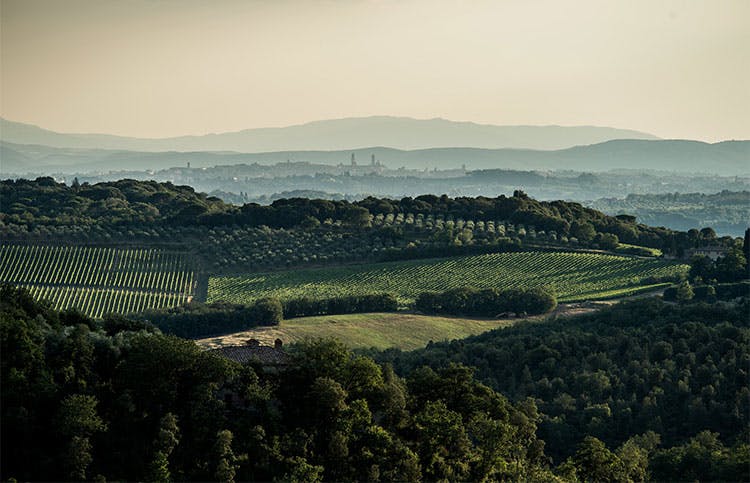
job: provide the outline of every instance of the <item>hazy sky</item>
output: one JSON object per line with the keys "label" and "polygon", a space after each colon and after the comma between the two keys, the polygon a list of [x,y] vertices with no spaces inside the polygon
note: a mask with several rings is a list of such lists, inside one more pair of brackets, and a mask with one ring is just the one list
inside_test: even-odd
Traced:
{"label": "hazy sky", "polygon": [[602,125],[642,130],[664,137],[716,140],[750,138],[750,0],[548,0],[442,1],[430,0],[334,1],[50,0],[1,0],[0,116],[65,132],[101,132],[132,136],[157,137],[287,125],[321,119],[385,114],[426,118],[439,117],[496,124]]}

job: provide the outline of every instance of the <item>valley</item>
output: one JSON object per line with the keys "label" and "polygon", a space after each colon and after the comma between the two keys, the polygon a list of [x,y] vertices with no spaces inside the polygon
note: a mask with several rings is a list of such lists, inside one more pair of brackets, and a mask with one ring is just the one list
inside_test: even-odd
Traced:
{"label": "valley", "polygon": [[0,0],[0,482],[549,483],[750,482],[750,36],[750,1],[474,1]]}

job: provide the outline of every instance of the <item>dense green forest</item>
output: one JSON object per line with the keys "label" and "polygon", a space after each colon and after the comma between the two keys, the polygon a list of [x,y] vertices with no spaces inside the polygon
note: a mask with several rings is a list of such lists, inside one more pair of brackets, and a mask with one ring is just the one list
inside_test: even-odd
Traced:
{"label": "dense green forest", "polygon": [[431,345],[412,354],[389,352],[377,355],[394,363],[400,378],[389,365],[349,351],[333,340],[311,340],[288,348],[288,364],[281,370],[256,364],[241,366],[142,323],[109,317],[98,323],[74,311],[56,312],[34,301],[27,292],[5,285],[0,288],[0,348],[2,352],[2,477],[29,480],[285,480],[289,481],[420,480],[629,481],[691,479],[736,481],[746,479],[750,456],[747,441],[749,391],[747,387],[750,333],[747,300],[735,305],[675,305],[654,301],[625,304],[592,316],[501,330],[463,341]]}
{"label": "dense green forest", "polygon": [[297,345],[289,350],[289,363],[283,371],[240,365],[200,349],[191,342],[163,335],[138,323],[108,318],[100,325],[74,312],[56,313],[33,301],[27,292],[2,285],[0,297],[0,338],[2,353],[2,478],[29,480],[258,480],[263,481],[378,480],[499,479],[550,480],[542,443],[536,437],[537,410],[531,400],[515,404],[473,379],[471,370],[457,365],[438,371],[423,369],[402,380],[387,366],[379,366],[367,357],[355,356],[337,342],[320,340]]}
{"label": "dense green forest", "polygon": [[476,367],[478,379],[515,401],[533,397],[542,415],[537,435],[546,442],[547,453],[558,463],[573,454],[580,443],[592,435],[612,447],[620,446],[635,434],[655,433],[665,447],[683,445],[703,430],[718,433],[719,441],[747,452],[748,426],[750,419],[750,390],[748,384],[750,357],[750,305],[745,297],[739,303],[695,304],[675,305],[652,299],[624,302],[595,314],[516,326],[494,331],[464,340],[430,344],[427,348],[409,353],[392,350],[377,355],[378,360],[392,362],[398,373],[407,374],[424,364],[437,369],[456,363]]}

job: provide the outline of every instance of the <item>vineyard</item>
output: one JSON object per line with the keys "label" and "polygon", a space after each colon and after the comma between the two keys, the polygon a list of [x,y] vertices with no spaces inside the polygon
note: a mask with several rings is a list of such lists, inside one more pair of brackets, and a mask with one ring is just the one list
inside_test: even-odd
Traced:
{"label": "vineyard", "polygon": [[4,245],[0,247],[0,282],[7,282],[27,288],[34,297],[50,301],[55,308],[62,309],[76,307],[90,316],[99,317],[109,312],[126,313],[141,311],[146,309],[172,307],[188,301],[194,291],[194,276],[183,254],[153,249],[121,249],[100,247]]}
{"label": "vineyard", "polygon": [[626,295],[665,285],[658,281],[688,272],[688,266],[656,259],[634,258],[614,255],[575,253],[521,252],[384,263],[342,267],[256,274],[232,277],[213,277],[209,279],[208,302],[222,300],[237,303],[246,303],[261,297],[276,296],[283,300],[301,297],[321,298],[377,292],[391,292],[396,294],[401,304],[410,305],[419,293],[427,291],[442,291],[452,287],[471,286],[479,288],[499,288],[547,286],[554,287],[560,301],[609,298]]}

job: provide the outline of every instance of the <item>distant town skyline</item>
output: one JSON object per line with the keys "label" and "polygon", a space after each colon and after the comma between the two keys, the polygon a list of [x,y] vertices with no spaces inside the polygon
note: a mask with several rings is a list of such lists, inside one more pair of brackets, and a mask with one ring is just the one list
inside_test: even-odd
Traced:
{"label": "distant town skyline", "polygon": [[61,132],[100,133],[139,137],[164,137],[294,125],[318,120],[379,115],[446,119],[498,125],[587,125],[634,129],[661,137],[714,141],[750,138],[750,2],[746,0],[686,1],[517,0],[464,2],[416,0],[290,1],[106,0],[0,0],[0,117]]}

